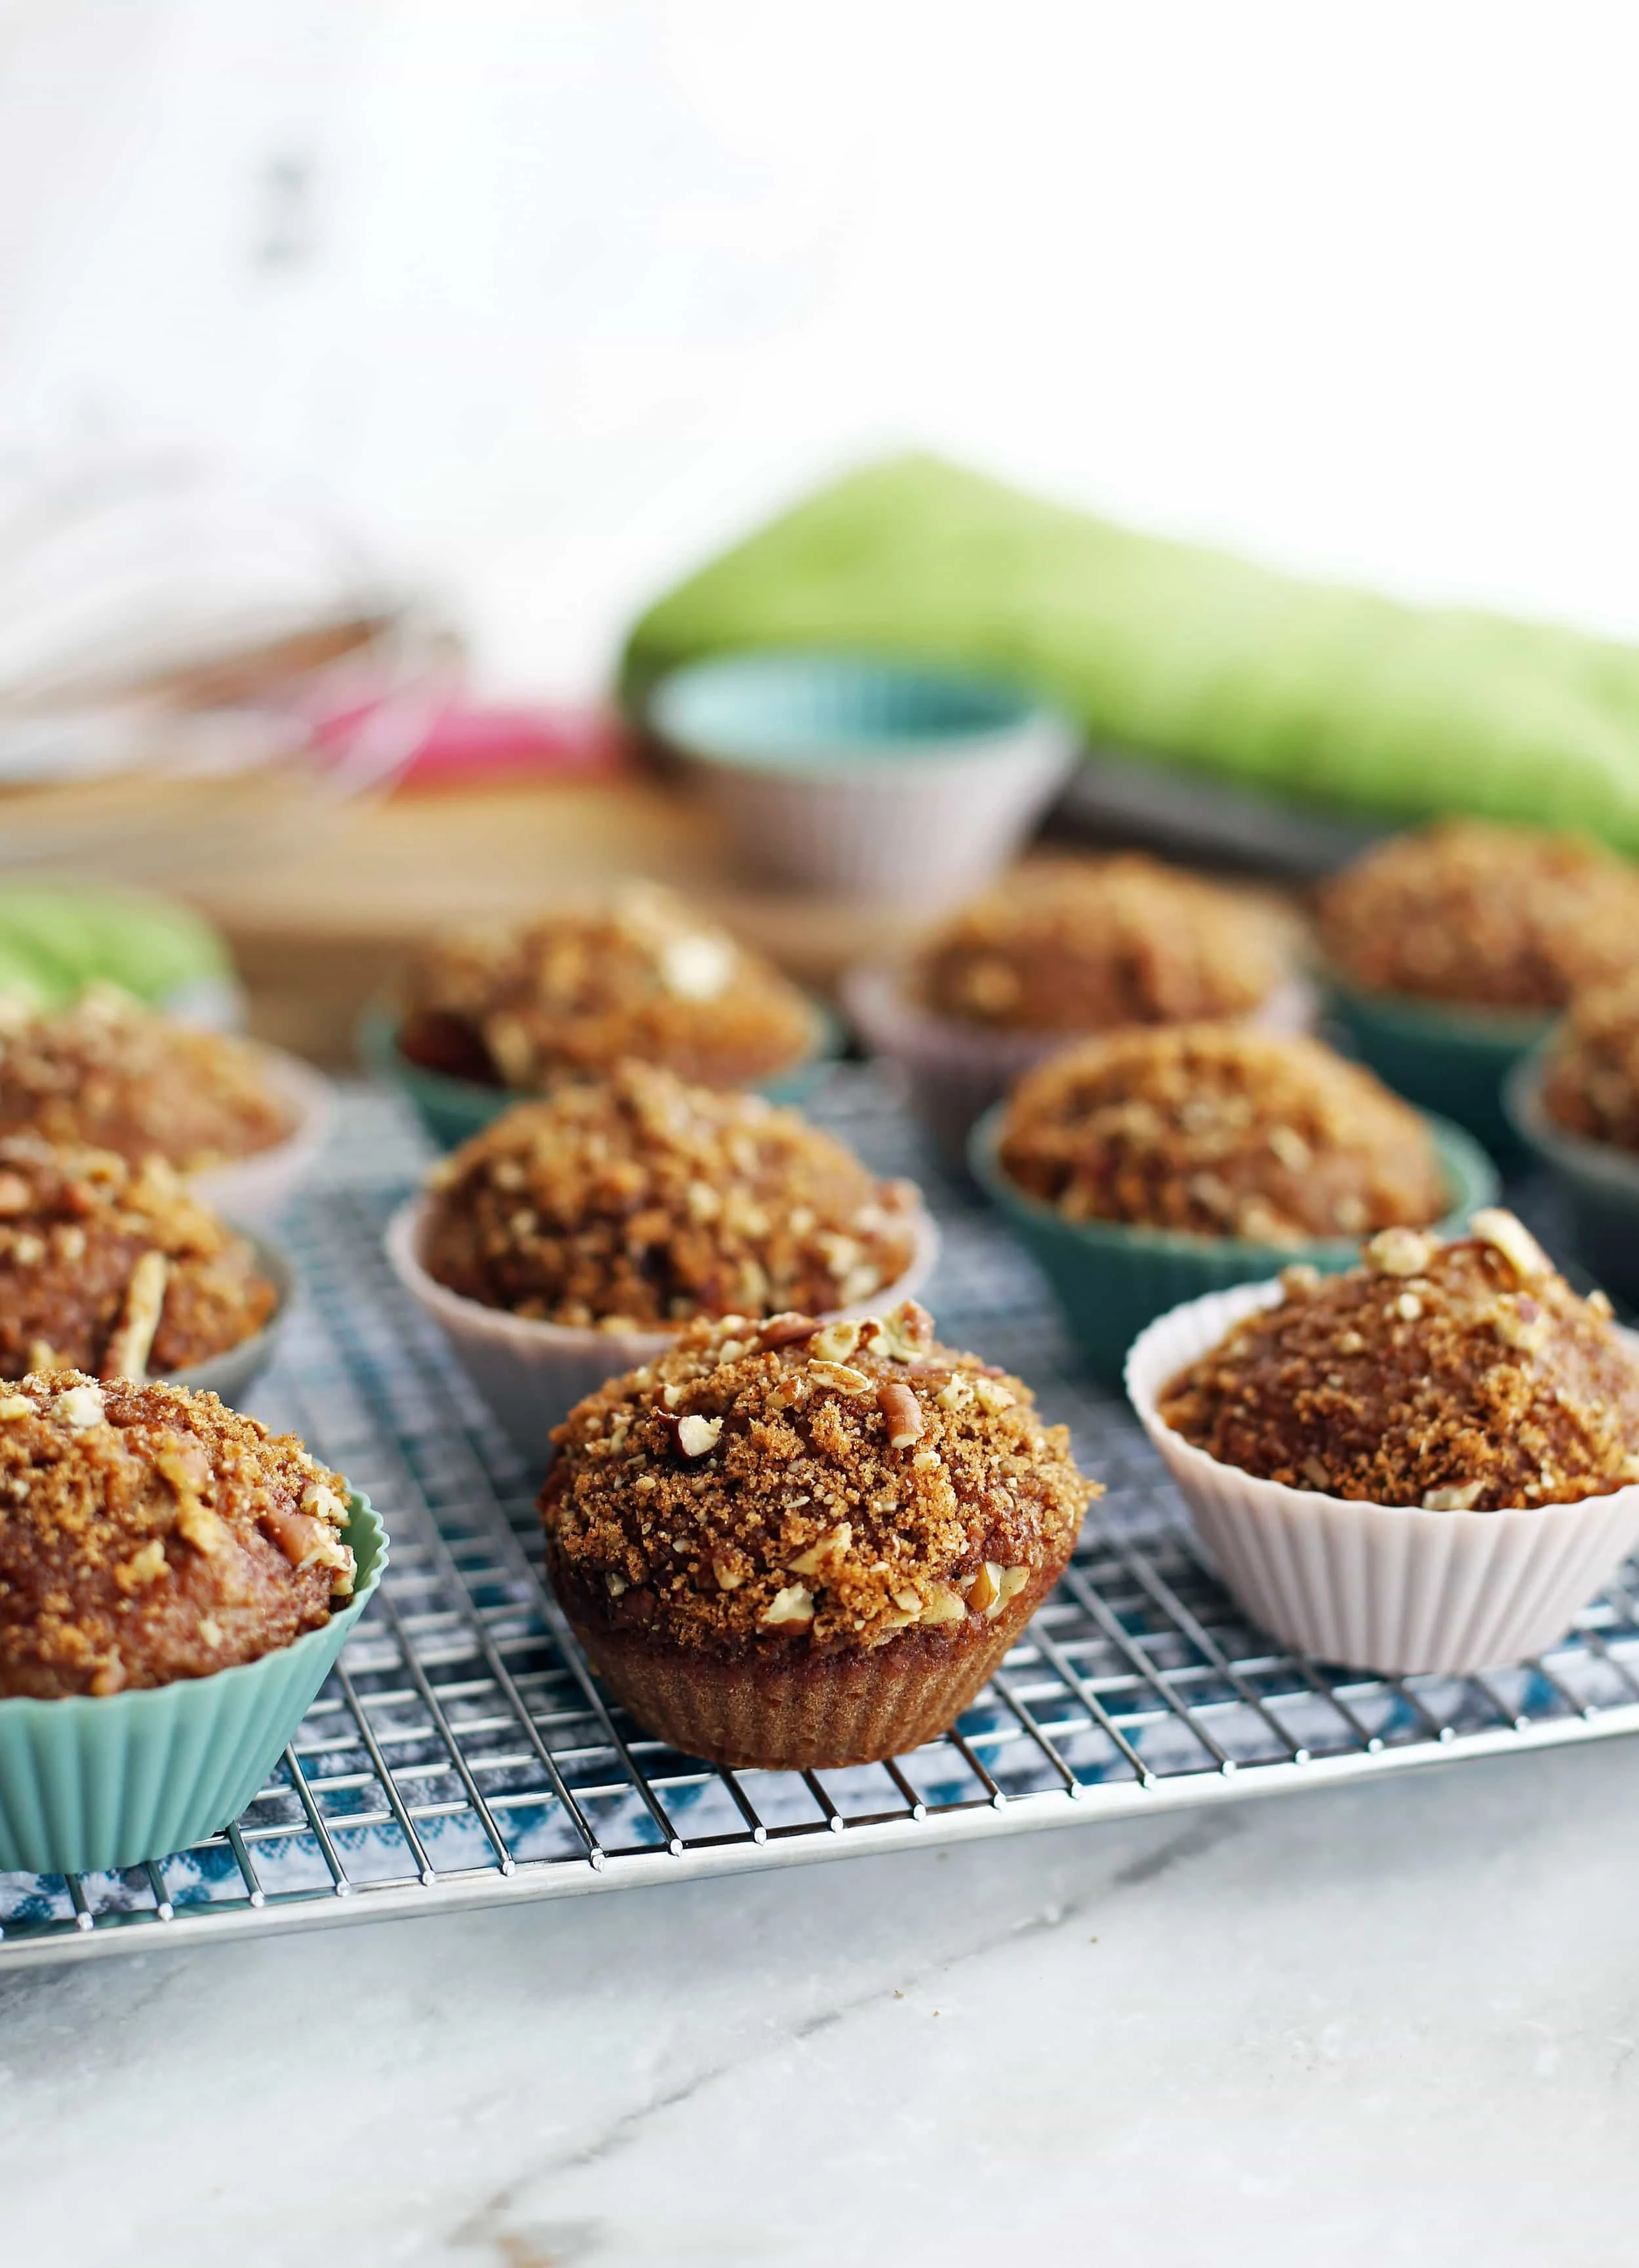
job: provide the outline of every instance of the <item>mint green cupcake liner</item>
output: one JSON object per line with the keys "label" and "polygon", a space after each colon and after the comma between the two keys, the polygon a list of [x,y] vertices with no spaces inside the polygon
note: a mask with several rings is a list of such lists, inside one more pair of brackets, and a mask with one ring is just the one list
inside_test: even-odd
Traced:
{"label": "mint green cupcake liner", "polygon": [[162,1859],[219,1832],[254,1800],[300,1725],[379,1581],[388,1557],[388,1537],[368,1498],[354,1493],[344,1533],[358,1560],[355,1595],[327,1624],[254,1661],[201,1678],[104,1697],[0,1699],[0,1871],[85,1874]]}
{"label": "mint green cupcake liner", "polygon": [[1639,1304],[1639,1155],[1575,1133],[1558,1125],[1547,1113],[1541,1093],[1549,1043],[1547,1038],[1516,1064],[1504,1083],[1503,1100],[1511,1126],[1520,1143],[1542,1166],[1566,1197],[1579,1255],[1597,1282],[1631,1305]]}
{"label": "mint green cupcake liner", "polygon": [[[969,1159],[972,1173],[1046,1274],[1094,1374],[1105,1384],[1119,1385],[1125,1357],[1137,1334],[1158,1315],[1210,1292],[1275,1277],[1286,1266],[1307,1263],[1327,1273],[1341,1272],[1359,1257],[1357,1240],[1328,1240],[1281,1246],[1231,1239],[1215,1239],[1113,1222],[1070,1220],[1013,1185],[1001,1166],[997,1148],[1005,1105],[998,1103],[977,1123],[970,1142]],[[1457,1233],[1474,1209],[1495,1201],[1501,1185],[1490,1160],[1462,1129],[1423,1113],[1451,1190],[1451,1209],[1437,1226],[1444,1234]]]}
{"label": "mint green cupcake liner", "polygon": [[[458,1147],[516,1103],[535,1098],[507,1089],[492,1087],[426,1070],[406,1058],[398,1048],[396,1019],[379,1007],[365,1012],[357,1028],[357,1047],[363,1064],[372,1076],[400,1091],[414,1107],[433,1140],[445,1151]],[[844,1039],[841,1024],[821,1003],[810,1002],[815,1026],[815,1041],[808,1054],[789,1069],[757,1084],[755,1091],[777,1104],[800,1106],[814,1092],[843,1049]]]}
{"label": "mint green cupcake liner", "polygon": [[1430,1114],[1452,1120],[1506,1162],[1518,1158],[1519,1145],[1504,1109],[1501,1086],[1510,1070],[1544,1035],[1554,1020],[1547,1014],[1507,1012],[1355,990],[1329,970],[1324,976],[1325,1012],[1347,1032],[1355,1053],[1393,1089]]}

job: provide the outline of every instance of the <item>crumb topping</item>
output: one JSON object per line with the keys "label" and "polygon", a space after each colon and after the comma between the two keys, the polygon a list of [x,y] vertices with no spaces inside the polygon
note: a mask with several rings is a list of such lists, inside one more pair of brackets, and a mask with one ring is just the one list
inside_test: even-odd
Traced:
{"label": "crumb topping", "polygon": [[239,1344],[263,1326],[277,1304],[276,1288],[258,1270],[254,1247],[190,1197],[170,1167],[156,1156],[136,1168],[112,1151],[55,1146],[29,1136],[0,1139],[0,1378],[15,1379],[30,1371],[72,1370],[140,1381],[150,1373],[180,1370]]}
{"label": "crumb topping", "polygon": [[1097,1036],[1058,1053],[1018,1080],[1004,1117],[998,1155],[1006,1174],[1019,1188],[1075,1220],[1114,1220],[1215,1237],[1231,1236],[1274,1244],[1355,1236],[1383,1226],[1426,1224],[1445,1213],[1451,1199],[1427,1125],[1371,1074],[1310,1038],[1226,1026],[1202,1025]]}
{"label": "crumb topping", "polygon": [[1025,1030],[1075,1032],[1244,1014],[1261,1005],[1285,974],[1278,924],[1267,905],[1135,853],[1110,857],[1029,860],[961,911],[930,941],[919,959],[917,982],[923,1000],[935,1012],[973,1023]]}
{"label": "crumb topping", "polygon": [[1542,1097],[1547,1114],[1560,1125],[1586,1138],[1639,1152],[1639,969],[1618,983],[1577,994],[1554,1040],[1545,1067]]}
{"label": "crumb topping", "polygon": [[1581,839],[1462,818],[1393,838],[1371,850],[1325,888],[1319,900],[1320,930],[1325,950],[1338,970],[1361,989],[1519,1012],[1558,1010],[1578,988],[1609,981],[1639,963],[1639,870],[1611,851]]}
{"label": "crumb topping", "polygon": [[53,1143],[87,1145],[116,1152],[134,1164],[157,1155],[179,1171],[191,1173],[254,1153],[288,1138],[294,1127],[284,1101],[271,1091],[256,1052],[241,1041],[173,1022],[107,984],[91,987],[69,1009],[40,1013],[0,1001],[0,1134],[33,1133]]}
{"label": "crumb topping", "polygon": [[774,1108],[757,1095],[695,1087],[650,1064],[622,1062],[604,1082],[563,1086],[541,1103],[517,1105],[435,1168],[423,1251],[428,1272],[456,1292],[525,1316],[578,1327],[651,1328],[727,1313],[762,1315],[797,1307],[816,1312],[864,1303],[905,1275],[914,1256],[919,1200],[911,1184],[875,1181],[849,1149],[791,1110]]}
{"label": "crumb topping", "polygon": [[642,884],[621,890],[599,911],[570,911],[445,936],[429,946],[411,972],[399,1044],[407,1057],[437,1071],[523,1093],[540,1092],[560,1077],[603,1071],[624,1056],[658,1064],[693,1081],[721,1088],[752,1084],[803,1059],[815,1043],[814,1013],[802,994],[773,968],[669,892]]}
{"label": "crumb topping", "polygon": [[1174,1378],[1158,1398],[1164,1422],[1223,1463],[1288,1485],[1380,1505],[1485,1510],[1574,1501],[1639,1480],[1639,1364],[1613,1329],[1608,1300],[1577,1297],[1512,1213],[1488,1208],[1474,1214],[1471,1235],[1448,1242],[1424,1236],[1419,1253],[1395,1230],[1366,1243],[1360,1265],[1339,1277],[1290,1270],[1281,1304],[1238,1322],[1221,1343]]}
{"label": "crumb topping", "polygon": [[351,1595],[355,1557],[340,1533],[347,1517],[348,1484],[289,1436],[276,1436],[208,1394],[59,1373],[26,1376],[0,1397],[0,1695],[103,1695],[197,1676],[266,1654],[327,1620],[332,1601]]}
{"label": "crumb topping", "polygon": [[540,1500],[554,1565],[618,1627],[659,1630],[673,1643],[714,1651],[783,1639],[825,1652],[876,1647],[909,1627],[953,1628],[974,1617],[990,1619],[1036,1575],[1067,1560],[1089,1499],[1101,1491],[1077,1471],[1065,1428],[1044,1426],[1022,1381],[935,1342],[928,1314],[908,1301],[880,1319],[820,1324],[802,1315],[694,1325],[659,1362],[604,1386],[556,1429],[557,1454]]}

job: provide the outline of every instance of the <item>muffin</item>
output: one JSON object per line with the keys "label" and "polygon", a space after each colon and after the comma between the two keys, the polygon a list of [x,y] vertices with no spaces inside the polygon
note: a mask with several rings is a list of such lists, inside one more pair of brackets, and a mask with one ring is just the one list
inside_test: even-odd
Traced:
{"label": "muffin", "polygon": [[927,1313],[907,1302],[883,1316],[822,1325],[800,1315],[696,1324],[657,1363],[607,1383],[566,1419],[540,1502],[552,1584],[596,1670],[642,1725],[681,1751],[733,1766],[801,1769],[879,1761],[937,1735],[974,1697],[1066,1566],[1093,1487],[1076,1469],[1065,1429],[1043,1425],[1022,1382],[936,1343]]}
{"label": "muffin", "polygon": [[1450,1241],[1406,1226],[1379,1231],[1348,1274],[1323,1278],[1306,1270],[1190,1302],[1150,1324],[1128,1360],[1128,1391],[1143,1424],[1184,1493],[1208,1550],[1250,1617],[1300,1651],[1380,1673],[1463,1673],[1530,1655],[1557,1639],[1639,1535],[1639,1362],[1601,1294],[1578,1299],[1513,1214],[1491,1207],[1474,1213],[1470,1234]]}
{"label": "muffin", "polygon": [[1198,1235],[1294,1244],[1436,1220],[1448,1210],[1449,1192],[1426,1123],[1368,1073],[1306,1036],[1204,1024],[1114,1034],[1068,1048],[1021,1079],[1002,1117],[997,1154],[1016,1187],[1073,1221],[1109,1220]]}
{"label": "muffin", "polygon": [[88,989],[70,1008],[40,1015],[8,1003],[0,1016],[0,1135],[32,1133],[55,1144],[88,1146],[116,1153],[134,1164],[158,1156],[179,1172],[192,1174],[255,1157],[290,1139],[298,1129],[290,1102],[274,1087],[261,1054],[240,1041],[172,1021],[106,985]]}
{"label": "muffin", "polygon": [[658,1355],[685,1322],[732,1314],[759,1318],[797,1307],[823,1314],[912,1292],[932,1259],[936,1233],[912,1184],[878,1181],[834,1138],[757,1095],[693,1086],[652,1065],[624,1061],[605,1079],[567,1083],[541,1102],[517,1105],[434,1169],[426,1197],[393,1221],[387,1248],[402,1280],[445,1329],[472,1377],[526,1456],[545,1459],[554,1427],[571,1405],[606,1377]]}
{"label": "muffin", "polygon": [[239,1345],[264,1328],[279,1302],[276,1287],[260,1270],[254,1248],[189,1197],[173,1173],[157,1157],[135,1168],[113,1151],[53,1145],[33,1137],[0,1139],[0,1377],[14,1381],[31,1372],[71,1371],[141,1382],[151,1370],[166,1373],[189,1368]]}
{"label": "muffin", "polygon": [[1359,1266],[1341,1276],[1290,1275],[1279,1305],[1241,1321],[1218,1346],[1167,1383],[1157,1404],[1165,1423],[1220,1462],[1266,1478],[1351,1499],[1446,1512],[1572,1501],[1639,1481],[1639,1363],[1613,1329],[1608,1300],[1577,1296],[1513,1214],[1490,1208],[1474,1216],[1472,1236],[1448,1242],[1411,1229],[1385,1229],[1364,1244]]}
{"label": "muffin", "polygon": [[78,1372],[26,1375],[0,1398],[0,1697],[103,1696],[197,1678],[260,1658],[322,1626],[353,1592],[355,1555],[340,1533],[348,1518],[349,1486],[289,1436],[273,1437],[258,1422],[229,1410],[215,1397],[166,1385],[94,1381]]}
{"label": "muffin", "polygon": [[529,921],[440,937],[423,952],[410,971],[397,1049],[411,1064],[452,1079],[523,1094],[540,1094],[561,1079],[605,1071],[623,1057],[656,1063],[697,1084],[724,1088],[755,1085],[794,1066],[814,1049],[815,1012],[803,995],[776,971],[683,902],[658,888],[634,885],[598,909],[558,911]]}
{"label": "muffin", "polygon": [[959,912],[924,946],[912,973],[916,996],[935,1015],[989,1029],[1069,1035],[1133,1024],[1161,1024],[1249,1015],[1266,1001],[1286,975],[1276,923],[1266,909],[1246,897],[1139,854],[1028,862]]}
{"label": "muffin", "polygon": [[1268,1022],[1302,1020],[1305,1006],[1291,982],[1288,935],[1272,906],[1136,854],[1091,858],[1031,860],[952,918],[903,970],[855,970],[846,984],[847,1005],[873,1050],[901,1064],[915,1106],[947,1165],[959,1166],[972,1123],[1020,1073],[1072,1035],[1126,1027],[1256,1016]]}
{"label": "muffin", "polygon": [[422,1249],[430,1275],[461,1296],[531,1318],[578,1327],[664,1329],[696,1317],[827,1310],[867,1300],[903,1275],[915,1257],[918,1200],[911,1184],[876,1181],[847,1147],[797,1115],[752,1095],[688,1086],[667,1071],[625,1061],[604,1081],[565,1086],[543,1103],[518,1105],[434,1169]]}
{"label": "muffin", "polygon": [[1542,1068],[1540,1100],[1551,1121],[1574,1135],[1639,1154],[1639,968],[1623,979],[1577,995],[1550,1047]]}
{"label": "muffin", "polygon": [[1322,890],[1319,908],[1320,937],[1330,963],[1348,984],[1362,991],[1541,1017],[1563,1007],[1576,990],[1616,978],[1639,962],[1639,868],[1588,841],[1475,820],[1455,819],[1391,840],[1372,850]]}

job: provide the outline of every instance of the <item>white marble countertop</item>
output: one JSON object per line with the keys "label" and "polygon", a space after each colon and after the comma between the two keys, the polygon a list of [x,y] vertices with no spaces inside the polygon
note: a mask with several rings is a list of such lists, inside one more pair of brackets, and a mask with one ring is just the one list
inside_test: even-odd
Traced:
{"label": "white marble countertop", "polygon": [[0,1983],[0,2258],[248,2268],[569,2268],[569,2264],[947,2264],[1033,2257],[1171,2268],[1199,2262],[1473,2268],[1630,2257],[1639,2122],[1639,1747],[1622,1740],[1300,1796],[930,1852],[23,1973]]}

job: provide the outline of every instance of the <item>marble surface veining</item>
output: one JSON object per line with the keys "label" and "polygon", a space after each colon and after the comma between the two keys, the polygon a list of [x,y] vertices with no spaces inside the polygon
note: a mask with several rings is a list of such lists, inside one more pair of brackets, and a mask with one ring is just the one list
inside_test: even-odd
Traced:
{"label": "marble surface veining", "polygon": [[937,2264],[1036,2259],[1150,2268],[1233,2262],[1466,2268],[1628,2258],[1639,2187],[1639,1747],[1621,1741],[1303,1797],[778,1874],[25,1973],[0,1983],[0,2259],[253,2268],[542,2268],[556,2264]]}

